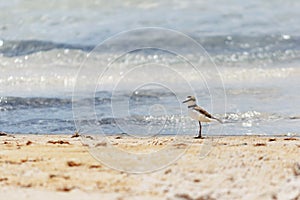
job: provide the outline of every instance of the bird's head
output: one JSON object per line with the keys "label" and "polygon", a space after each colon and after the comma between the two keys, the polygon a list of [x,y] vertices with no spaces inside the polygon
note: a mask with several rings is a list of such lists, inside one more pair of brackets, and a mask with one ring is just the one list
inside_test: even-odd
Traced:
{"label": "bird's head", "polygon": [[193,96],[187,96],[186,100],[185,100],[181,103],[187,103],[189,105],[195,105],[196,103],[196,98]]}

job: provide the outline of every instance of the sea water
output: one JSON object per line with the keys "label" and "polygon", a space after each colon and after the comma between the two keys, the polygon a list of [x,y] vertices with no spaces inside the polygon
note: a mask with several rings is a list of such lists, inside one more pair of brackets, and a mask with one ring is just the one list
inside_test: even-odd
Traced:
{"label": "sea water", "polygon": [[[203,133],[209,135],[244,135],[248,134],[271,135],[299,135],[300,121],[300,65],[300,38],[299,13],[300,3],[293,1],[253,1],[249,2],[231,1],[224,3],[217,1],[146,1],[131,0],[121,1],[73,1],[67,0],[46,2],[13,0],[0,2],[0,131],[15,133],[72,133],[76,130],[87,132],[114,134],[124,133],[141,136],[172,134],[197,134],[198,124],[187,117],[187,108],[181,103],[187,95],[196,95],[199,105],[224,121],[224,123],[203,124]],[[138,30],[144,27],[159,27],[155,35],[146,31],[141,34],[129,34],[128,39],[118,43],[118,49],[96,49],[107,41],[114,41],[115,35],[131,30]],[[158,44],[166,49],[174,47],[181,52],[180,55],[161,49],[139,49],[129,52],[123,52],[133,41],[139,43],[149,41]],[[197,51],[187,44],[185,36],[197,41],[204,49]],[[181,33],[185,35],[174,40],[164,34],[169,31]]]}

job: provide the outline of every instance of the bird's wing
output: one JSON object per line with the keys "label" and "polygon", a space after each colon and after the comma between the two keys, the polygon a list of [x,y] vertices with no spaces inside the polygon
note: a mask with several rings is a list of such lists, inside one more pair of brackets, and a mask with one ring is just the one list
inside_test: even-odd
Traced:
{"label": "bird's wing", "polygon": [[223,123],[222,120],[221,120],[217,118],[212,116],[212,115],[202,108],[198,106],[194,107],[193,109],[199,112],[209,118],[214,119],[220,122],[221,123]]}
{"label": "bird's wing", "polygon": [[194,107],[193,109],[199,112],[209,118],[212,118],[212,115],[206,111],[202,108],[198,106]]}

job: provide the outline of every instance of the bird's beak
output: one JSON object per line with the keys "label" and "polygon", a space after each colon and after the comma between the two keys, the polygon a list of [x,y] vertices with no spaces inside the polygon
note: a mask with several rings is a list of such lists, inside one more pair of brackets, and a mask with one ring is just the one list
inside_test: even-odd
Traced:
{"label": "bird's beak", "polygon": [[184,100],[182,103],[185,103],[191,100],[189,99]]}

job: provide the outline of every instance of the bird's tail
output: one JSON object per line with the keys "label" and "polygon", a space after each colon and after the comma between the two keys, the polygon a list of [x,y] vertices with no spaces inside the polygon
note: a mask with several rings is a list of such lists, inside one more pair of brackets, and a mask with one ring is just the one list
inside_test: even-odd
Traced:
{"label": "bird's tail", "polygon": [[223,124],[223,121],[222,120],[215,117],[212,117],[212,119],[213,119],[219,122],[219,123]]}

